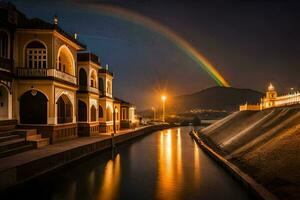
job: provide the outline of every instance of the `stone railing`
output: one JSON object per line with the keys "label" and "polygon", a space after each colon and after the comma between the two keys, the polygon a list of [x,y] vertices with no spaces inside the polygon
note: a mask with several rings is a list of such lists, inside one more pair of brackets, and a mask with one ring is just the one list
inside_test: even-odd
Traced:
{"label": "stone railing", "polygon": [[17,68],[17,69],[16,73],[18,77],[53,77],[75,84],[77,84],[77,79],[76,77],[66,73],[59,71],[55,69],[39,69],[21,68]]}
{"label": "stone railing", "polygon": [[92,92],[98,94],[99,92],[100,91],[96,88],[92,87],[88,87],[90,92]]}
{"label": "stone railing", "polygon": [[96,88],[88,86],[79,85],[79,91],[81,91],[88,92],[86,91],[91,92],[98,94],[99,94],[99,92],[98,88]]}

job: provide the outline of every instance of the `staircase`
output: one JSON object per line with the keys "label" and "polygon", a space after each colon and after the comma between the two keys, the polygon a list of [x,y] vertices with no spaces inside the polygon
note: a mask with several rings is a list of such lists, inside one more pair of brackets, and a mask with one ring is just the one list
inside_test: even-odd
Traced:
{"label": "staircase", "polygon": [[36,130],[34,129],[26,130],[16,129],[16,124],[18,123],[14,120],[7,120],[5,121],[0,121],[0,158],[13,155],[19,153],[37,148],[40,148],[49,144],[49,138],[42,138],[40,134],[37,134]]}
{"label": "staircase", "polygon": [[49,145],[49,138],[42,138],[41,134],[37,134],[37,133],[36,129],[26,129],[22,130],[16,130],[17,134],[24,137],[29,142],[33,143],[35,148],[40,148]]}

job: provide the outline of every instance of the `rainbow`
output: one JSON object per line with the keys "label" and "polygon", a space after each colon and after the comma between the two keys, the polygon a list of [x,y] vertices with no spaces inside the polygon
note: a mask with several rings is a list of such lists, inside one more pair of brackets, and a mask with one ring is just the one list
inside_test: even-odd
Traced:
{"label": "rainbow", "polygon": [[83,5],[100,12],[102,14],[116,18],[140,25],[160,34],[173,43],[179,48],[183,51],[192,59],[197,63],[213,78],[216,83],[220,86],[230,87],[230,85],[212,64],[194,47],[188,42],[166,26],[159,23],[149,18],[131,10],[112,5],[96,3],[88,3]]}

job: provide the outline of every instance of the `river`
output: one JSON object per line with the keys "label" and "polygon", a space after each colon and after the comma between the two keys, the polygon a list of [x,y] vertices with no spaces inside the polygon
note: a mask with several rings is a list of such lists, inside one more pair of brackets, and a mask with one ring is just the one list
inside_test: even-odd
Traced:
{"label": "river", "polygon": [[209,200],[228,199],[228,200],[251,199],[245,190],[213,160],[201,150],[188,134],[192,127],[179,127],[156,132],[119,146],[114,152],[108,151],[99,153],[63,168],[54,172],[28,182],[10,190],[5,195],[5,199],[13,199],[21,195],[23,199],[33,199],[66,200],[71,199],[90,200],[105,200],[114,199],[131,200],[139,199],[143,200],[152,199],[175,200],[180,199],[184,200],[195,199]]}

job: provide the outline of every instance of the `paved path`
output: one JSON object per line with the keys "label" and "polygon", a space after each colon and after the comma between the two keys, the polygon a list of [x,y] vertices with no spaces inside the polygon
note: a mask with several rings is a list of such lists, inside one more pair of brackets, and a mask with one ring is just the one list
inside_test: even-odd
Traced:
{"label": "paved path", "polygon": [[[35,149],[24,152],[14,155],[6,157],[0,159],[0,171],[1,171],[12,168],[18,166],[46,157],[72,149],[82,146],[110,139],[111,137],[111,133],[104,133],[99,136],[87,137],[81,137],[62,142],[53,144],[37,149]],[[139,127],[141,128],[123,130],[116,133],[115,136],[126,134],[127,134],[135,130],[137,130],[145,128],[146,127]]]}

